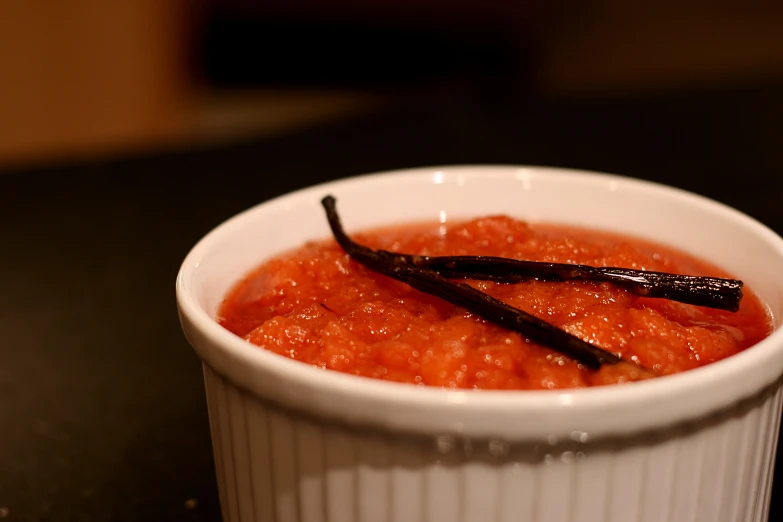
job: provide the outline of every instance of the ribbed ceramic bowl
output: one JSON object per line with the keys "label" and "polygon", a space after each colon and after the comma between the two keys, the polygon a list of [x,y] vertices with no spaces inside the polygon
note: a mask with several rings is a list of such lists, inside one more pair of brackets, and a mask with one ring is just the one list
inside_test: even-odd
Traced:
{"label": "ribbed ceramic bowl", "polygon": [[336,195],[347,231],[411,221],[455,219],[502,213],[529,220],[574,224],[630,234],[663,243],[707,259],[744,280],[766,302],[778,327],[783,311],[783,240],[763,225],[724,205],[672,188],[617,176],[549,168],[474,166],[418,169],[354,178],[313,187],[263,203],[222,224],[198,243],[184,261],[177,282],[177,297],[184,333],[203,361],[221,503],[225,521],[332,522],[490,522],[494,521],[745,522],[766,520],[780,417],[783,367],[783,329],[745,352],[700,369],[635,384],[568,391],[451,391],[390,383],[316,369],[253,346],[221,328],[213,319],[225,294],[243,275],[274,254],[330,235],[319,201],[327,192]]}

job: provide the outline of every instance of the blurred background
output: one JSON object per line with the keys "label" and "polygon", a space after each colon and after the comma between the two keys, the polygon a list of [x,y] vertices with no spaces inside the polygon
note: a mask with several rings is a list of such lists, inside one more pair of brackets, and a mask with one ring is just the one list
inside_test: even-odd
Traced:
{"label": "blurred background", "polygon": [[[174,298],[174,279],[182,259],[196,241],[221,221],[255,204],[297,188],[345,176],[396,168],[459,163],[539,164],[607,171],[671,184],[723,201],[783,232],[783,2],[775,0],[661,0],[643,3],[624,0],[483,0],[479,2],[423,0],[0,0],[0,518],[4,521],[218,521],[220,517],[200,363],[180,332]],[[776,479],[770,520],[783,520],[783,485]]]}
{"label": "blurred background", "polygon": [[47,163],[99,155],[133,154],[158,149],[278,135],[407,103],[414,99],[458,99],[485,111],[488,118],[502,118],[525,101],[644,96],[668,90],[753,85],[783,78],[783,3],[776,1],[694,1],[661,0],[644,4],[619,0],[548,1],[538,0],[490,0],[460,3],[446,0],[166,0],[39,0],[30,2],[0,1],[0,167]]}

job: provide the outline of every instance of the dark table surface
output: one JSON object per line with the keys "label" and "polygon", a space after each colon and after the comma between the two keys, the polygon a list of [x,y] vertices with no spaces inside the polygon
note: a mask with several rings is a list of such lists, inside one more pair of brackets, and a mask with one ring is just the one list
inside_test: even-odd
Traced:
{"label": "dark table surface", "polygon": [[[0,519],[32,521],[140,520],[217,521],[219,513],[200,364],[180,333],[174,299],[174,278],[182,258],[200,237],[224,219],[262,200],[320,181],[389,168],[461,163],[541,164],[602,170],[665,182],[710,196],[741,209],[783,233],[783,84],[718,90],[695,90],[633,98],[567,102],[521,101],[511,106],[489,97],[441,97],[405,103],[390,110],[286,136],[218,147],[7,172],[0,176],[0,489]],[[772,521],[783,513],[783,487],[778,479],[773,494]]]}

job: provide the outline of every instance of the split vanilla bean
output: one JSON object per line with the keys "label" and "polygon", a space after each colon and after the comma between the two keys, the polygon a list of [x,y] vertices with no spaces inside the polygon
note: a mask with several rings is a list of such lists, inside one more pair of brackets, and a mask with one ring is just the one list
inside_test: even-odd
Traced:
{"label": "split vanilla bean", "polygon": [[485,280],[504,283],[515,283],[532,279],[547,281],[583,280],[612,283],[636,295],[655,298],[663,298],[684,303],[735,312],[739,309],[742,293],[743,282],[735,279],[695,276],[612,267],[595,267],[584,265],[528,261],[489,256],[443,256],[437,257],[404,255],[408,261],[418,267],[430,269],[449,279],[464,279]]}
{"label": "split vanilla bean", "polygon": [[[336,209],[336,199],[330,195],[321,199],[331,230],[338,244],[357,262],[372,270],[407,284],[417,290],[440,298],[448,302],[461,307],[491,322],[514,331],[533,341],[557,351],[592,369],[596,369],[605,364],[627,363],[615,354],[588,343],[530,314],[512,307],[493,297],[466,284],[453,282],[447,279],[434,270],[417,266],[407,256],[369,248],[354,242],[345,232]],[[650,372],[639,367],[639,372],[646,373]]]}

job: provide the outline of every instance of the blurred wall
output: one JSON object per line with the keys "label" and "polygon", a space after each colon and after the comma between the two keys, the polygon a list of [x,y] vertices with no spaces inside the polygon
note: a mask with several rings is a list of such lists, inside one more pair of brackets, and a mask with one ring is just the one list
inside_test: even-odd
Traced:
{"label": "blurred wall", "polygon": [[353,20],[357,22],[375,24],[379,22],[386,24],[425,24],[434,28],[467,26],[474,27],[516,24],[533,17],[538,6],[547,4],[549,0],[487,0],[480,2],[462,2],[451,0],[265,0],[199,0],[208,10],[241,13],[274,17],[296,17],[317,18],[324,21]]}
{"label": "blurred wall", "polygon": [[550,4],[545,31],[539,31],[538,88],[552,95],[602,96],[653,90],[712,85],[716,86],[783,78],[783,0],[657,0],[653,2],[630,2],[626,0],[588,0],[584,2],[555,2]]}
{"label": "blurred wall", "polygon": [[[426,56],[425,63],[439,63],[439,52],[448,53],[453,66],[447,74],[482,77],[486,72],[466,58],[475,47],[472,60],[482,62],[483,34],[499,35],[500,46],[530,46],[518,56],[534,55],[530,61],[505,61],[498,69],[494,85],[507,85],[516,72],[540,96],[615,96],[695,85],[727,85],[738,82],[783,80],[783,3],[779,0],[749,0],[745,2],[722,0],[659,0],[651,4],[618,0],[585,0],[580,2],[488,0],[458,5],[446,0],[298,0],[0,0],[0,166],[25,161],[58,161],[62,158],[119,151],[134,151],[190,139],[195,125],[229,134],[231,122],[241,122],[243,129],[284,126],[288,112],[305,122],[305,107],[335,107],[338,113],[343,107],[317,91],[303,104],[295,93],[287,97],[285,81],[263,102],[247,109],[245,92],[238,103],[224,103],[223,92],[208,78],[193,73],[205,59],[198,45],[199,32],[216,12],[260,20],[284,17],[291,28],[304,21],[302,34],[315,27],[358,27],[387,40],[389,53],[415,29],[422,40],[441,41],[445,34],[462,40]],[[246,67],[264,68],[264,56],[286,57],[287,47],[279,43],[247,63]],[[430,81],[425,75],[415,77],[400,58],[395,75],[410,75],[414,83]],[[230,115],[213,111],[201,125],[203,111],[230,105]],[[225,63],[232,56],[218,53],[210,59]],[[313,80],[304,67],[302,84]],[[384,34],[375,34],[375,27],[384,27]],[[319,43],[306,41],[305,50]],[[250,83],[247,90],[264,86]],[[347,94],[344,107],[352,107]]]}
{"label": "blurred wall", "polygon": [[184,0],[1,0],[0,5],[0,162],[77,155],[160,142],[175,133],[188,91],[184,43],[188,20]]}

